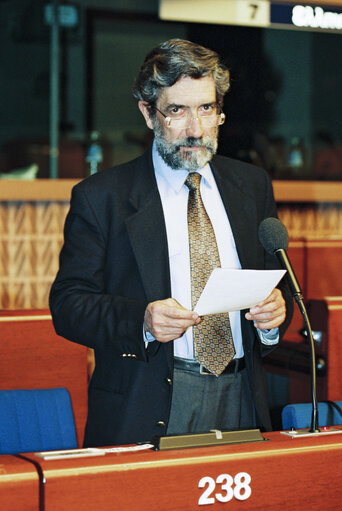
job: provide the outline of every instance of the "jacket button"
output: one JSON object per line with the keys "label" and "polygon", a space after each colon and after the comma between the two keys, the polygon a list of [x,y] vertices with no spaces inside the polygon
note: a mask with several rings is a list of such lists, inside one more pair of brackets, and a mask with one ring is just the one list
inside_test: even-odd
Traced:
{"label": "jacket button", "polygon": [[166,381],[171,387],[172,383],[173,383],[171,378],[166,378]]}
{"label": "jacket button", "polygon": [[165,426],[166,426],[165,422],[163,421],[158,421],[156,424],[156,425],[164,427]]}

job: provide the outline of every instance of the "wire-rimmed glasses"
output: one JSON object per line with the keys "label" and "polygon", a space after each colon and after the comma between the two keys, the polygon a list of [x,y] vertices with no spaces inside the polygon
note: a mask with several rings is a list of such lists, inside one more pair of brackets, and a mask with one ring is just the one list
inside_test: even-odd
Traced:
{"label": "wire-rimmed glasses", "polygon": [[197,107],[197,115],[193,115],[191,108],[183,106],[176,106],[170,107],[169,112],[166,114],[154,106],[154,107],[164,118],[165,126],[169,128],[184,129],[188,129],[191,125],[192,121],[195,119],[200,122],[202,127],[208,127],[208,128],[221,125],[225,122],[225,115],[222,111],[220,106],[217,102],[212,104],[208,104]]}

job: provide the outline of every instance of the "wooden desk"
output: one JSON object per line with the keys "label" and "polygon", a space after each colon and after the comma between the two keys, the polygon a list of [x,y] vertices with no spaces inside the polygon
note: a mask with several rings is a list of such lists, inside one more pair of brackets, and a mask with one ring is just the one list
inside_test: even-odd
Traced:
{"label": "wooden desk", "polygon": [[[158,452],[151,450],[135,453],[107,454],[103,456],[52,461],[42,460],[40,464],[46,479],[45,490],[45,511],[99,510],[104,511],[144,511],[197,510],[200,502],[207,505],[207,509],[289,510],[317,509],[340,510],[342,499],[341,479],[342,475],[342,434],[292,439],[278,432],[263,434],[268,441],[246,444],[197,448]],[[231,500],[225,503],[218,501],[228,494],[232,494]],[[240,473],[247,473],[251,479],[249,484]],[[246,500],[238,500],[245,497],[250,488],[252,493]],[[29,459],[40,460],[33,454],[28,454]],[[228,480],[227,491],[224,486]],[[198,487],[201,480],[203,487]],[[233,480],[230,486],[230,476]]]}
{"label": "wooden desk", "polygon": [[33,464],[14,456],[4,455],[0,455],[0,507],[1,511],[39,511],[39,480],[37,471]]}

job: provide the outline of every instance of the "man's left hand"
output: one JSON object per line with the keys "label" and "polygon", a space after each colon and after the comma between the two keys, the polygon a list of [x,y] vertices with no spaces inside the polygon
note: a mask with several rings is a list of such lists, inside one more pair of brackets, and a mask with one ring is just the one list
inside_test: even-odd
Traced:
{"label": "man's left hand", "polygon": [[285,301],[280,290],[275,288],[269,296],[262,302],[252,307],[245,315],[246,319],[254,321],[254,326],[262,330],[276,328],[280,326],[284,322],[286,314],[286,308]]}

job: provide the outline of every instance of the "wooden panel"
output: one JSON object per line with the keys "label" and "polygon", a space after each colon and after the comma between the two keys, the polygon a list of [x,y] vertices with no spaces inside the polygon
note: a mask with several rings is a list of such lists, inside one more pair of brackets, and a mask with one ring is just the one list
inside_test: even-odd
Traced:
{"label": "wooden panel", "polygon": [[314,239],[342,239],[342,204],[298,204],[294,203],[282,204],[278,204],[278,211],[279,219],[283,222],[287,229],[291,240]]}
{"label": "wooden panel", "polygon": [[79,179],[40,179],[29,181],[31,180],[9,180],[1,179],[0,196],[0,200],[8,202],[11,201],[21,202],[26,201],[60,201],[64,202],[69,201],[71,194],[72,187],[80,181]]}
{"label": "wooden panel", "polygon": [[341,369],[342,355],[342,296],[338,298],[326,298],[326,303],[328,315],[328,338],[327,351],[328,349],[327,360],[328,367],[327,376],[327,399],[334,401],[340,401],[342,397],[342,373]]}
{"label": "wooden panel", "polygon": [[[0,309],[47,308],[49,290],[58,268],[58,257],[63,238],[63,228],[65,217],[69,208],[69,201],[72,187],[80,180],[72,179],[61,179],[55,180],[40,179],[33,181],[1,180],[0,192]],[[342,183],[279,181],[274,181],[274,190],[279,209],[279,216],[286,226],[292,240],[297,240],[327,237],[338,237],[342,240]]]}
{"label": "wooden panel", "polygon": [[303,181],[298,181],[294,180],[286,181],[274,180],[273,185],[275,198],[277,202],[291,202],[296,203],[309,202],[313,203],[324,202],[334,202],[338,203],[341,202],[342,192],[342,182]]}
{"label": "wooden panel", "polygon": [[[33,181],[1,180],[0,195],[0,201],[69,201],[72,187],[80,181],[79,179],[38,179]],[[342,182],[302,181],[290,180],[292,181],[274,180],[273,185],[275,198],[278,203],[341,203],[342,199]]]}
{"label": "wooden panel", "polygon": [[[302,240],[290,241],[288,252],[289,257],[302,290],[305,301],[317,299],[322,299],[327,296],[339,296],[342,292],[342,240],[336,239],[317,239],[313,240]],[[300,313],[297,306],[295,307],[293,320],[286,333],[286,339],[297,342],[303,341],[303,337],[299,333],[304,324]]]}
{"label": "wooden panel", "polygon": [[0,205],[0,308],[5,309],[32,308],[46,308],[48,304],[48,296],[51,284],[58,270],[58,259],[63,237],[63,227],[67,211],[69,207],[67,203],[29,202],[8,202]]}
{"label": "wooden panel", "polygon": [[[161,452],[149,451],[137,453],[108,454],[104,456],[70,460],[42,461],[41,465],[46,479],[45,498],[46,511],[64,511],[100,509],[104,511],[116,509],[123,511],[148,511],[191,510],[199,508],[199,500],[206,488],[199,488],[199,481],[204,477],[211,477],[215,486],[208,497],[214,500],[207,509],[290,510],[321,510],[324,495],[324,509],[333,510],[339,509],[342,498],[342,488],[340,483],[342,475],[342,446],[341,435],[322,436],[313,438],[291,439],[278,432],[263,435],[268,441],[250,444],[187,449]],[[220,474],[229,474],[235,481],[225,490],[220,484],[215,482]],[[239,489],[239,476],[242,472],[250,475],[252,481]],[[230,501],[225,504],[219,501],[218,493],[226,497],[227,491],[232,493]],[[251,487],[251,494],[247,500],[239,500],[236,496],[243,496]],[[38,460],[33,454],[29,457]]]}
{"label": "wooden panel", "polygon": [[87,348],[70,342],[57,335],[53,328],[51,317],[48,310],[35,310],[33,311],[0,311],[0,389],[20,389],[66,387],[70,393],[74,414],[78,441],[78,445],[82,444],[87,411],[87,387],[88,383],[87,364]]}
{"label": "wooden panel", "polygon": [[308,240],[306,243],[306,287],[305,297],[307,300],[312,299],[320,299],[326,296],[338,296],[342,294],[342,240]]}
{"label": "wooden panel", "polygon": [[39,481],[37,471],[32,463],[19,459],[13,456],[5,455],[0,455],[0,505],[1,511],[39,511]]}
{"label": "wooden panel", "polygon": [[[316,358],[316,363],[321,359],[325,364],[325,370],[317,370],[317,397],[318,401],[328,400],[333,401],[340,401],[342,397],[342,374],[341,370],[342,352],[342,297],[327,297],[322,300],[308,300],[307,309],[313,331],[322,332],[322,341],[315,346]],[[280,347],[269,355],[265,360],[266,369],[272,373],[287,376],[289,383],[288,403],[311,402],[310,352],[309,345],[306,341],[292,343],[293,339],[286,336],[287,341],[282,342]]]}

